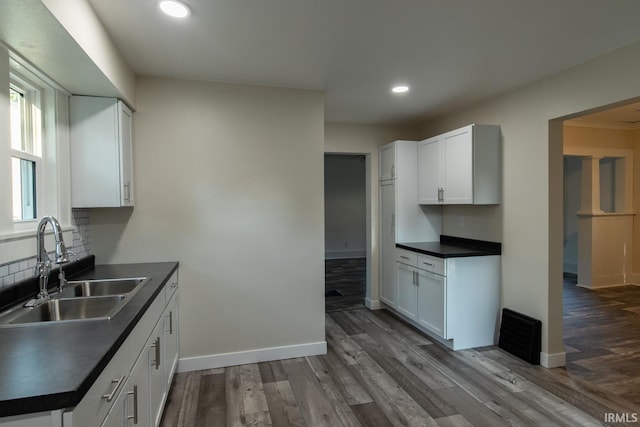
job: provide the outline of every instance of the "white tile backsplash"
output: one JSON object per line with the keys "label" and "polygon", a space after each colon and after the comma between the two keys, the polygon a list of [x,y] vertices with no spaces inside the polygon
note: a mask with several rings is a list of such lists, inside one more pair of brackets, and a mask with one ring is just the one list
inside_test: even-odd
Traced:
{"label": "white tile backsplash", "polygon": [[[87,209],[72,209],[72,218],[73,224],[77,229],[73,234],[72,242],[66,242],[67,248],[80,258],[82,258],[91,254],[90,221],[90,211]],[[33,276],[36,263],[35,253],[34,256],[29,258],[15,260],[11,262],[0,265],[0,288],[8,286],[25,279]],[[71,260],[76,260],[73,256]]]}

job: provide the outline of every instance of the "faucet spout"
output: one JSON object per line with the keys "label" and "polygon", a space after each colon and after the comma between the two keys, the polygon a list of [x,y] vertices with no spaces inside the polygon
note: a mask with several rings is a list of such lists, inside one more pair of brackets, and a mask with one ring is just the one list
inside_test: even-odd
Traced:
{"label": "faucet spout", "polygon": [[57,219],[52,216],[44,216],[39,222],[36,235],[37,243],[37,255],[36,274],[39,278],[39,292],[35,300],[32,300],[24,305],[28,307],[33,307],[50,298],[47,289],[48,279],[51,267],[51,262],[44,245],[44,236],[47,223],[52,225],[55,242],[55,264],[63,264],[69,262],[69,254],[64,244],[61,227]]}
{"label": "faucet spout", "polygon": [[40,221],[37,228],[37,262],[39,263],[49,259],[44,244],[44,234],[47,223],[50,223],[53,229],[56,248],[55,250],[56,260],[55,259],[56,264],[63,264],[69,262],[69,256],[64,243],[62,233],[61,227],[57,219],[52,216],[44,216]]}

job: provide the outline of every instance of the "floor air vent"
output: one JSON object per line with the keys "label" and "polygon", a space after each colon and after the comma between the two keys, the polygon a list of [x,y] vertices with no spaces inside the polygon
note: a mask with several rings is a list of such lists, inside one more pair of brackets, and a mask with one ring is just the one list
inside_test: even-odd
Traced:
{"label": "floor air vent", "polygon": [[511,310],[504,307],[502,314],[502,318],[499,339],[499,347],[512,354],[532,364],[537,365],[540,363],[541,340],[541,321]]}

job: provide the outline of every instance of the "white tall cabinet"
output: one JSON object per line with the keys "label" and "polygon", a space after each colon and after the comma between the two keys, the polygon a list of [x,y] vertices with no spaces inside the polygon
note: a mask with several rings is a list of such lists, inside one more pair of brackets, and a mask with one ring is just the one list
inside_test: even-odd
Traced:
{"label": "white tall cabinet", "polygon": [[70,114],[71,198],[73,207],[113,207],[134,206],[133,184],[132,119],[132,112],[122,101],[115,98],[109,98],[85,96],[72,96],[70,102]]}
{"label": "white tall cabinet", "polygon": [[426,205],[449,204],[499,204],[501,197],[501,173],[500,128],[495,125],[482,125],[472,124],[419,142],[418,155],[419,161],[419,203]]}
{"label": "white tall cabinet", "polygon": [[417,157],[419,144],[415,141],[395,141],[379,148],[379,201],[380,223],[380,287],[379,298],[381,302],[395,309],[398,303],[398,285],[396,263],[395,242],[420,241],[435,241],[439,239],[441,227],[441,218],[440,211],[431,207],[417,205],[416,200],[418,195],[417,174],[418,164]]}

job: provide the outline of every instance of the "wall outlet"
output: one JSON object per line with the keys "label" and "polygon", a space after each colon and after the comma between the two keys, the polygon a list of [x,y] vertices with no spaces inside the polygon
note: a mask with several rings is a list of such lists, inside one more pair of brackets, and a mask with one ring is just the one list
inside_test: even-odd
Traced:
{"label": "wall outlet", "polygon": [[464,218],[463,216],[459,216],[458,219],[458,227],[463,228],[464,226]]}

